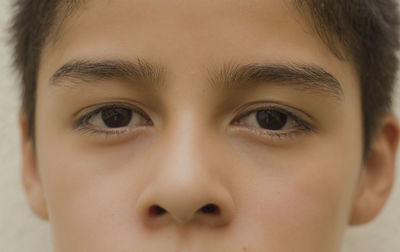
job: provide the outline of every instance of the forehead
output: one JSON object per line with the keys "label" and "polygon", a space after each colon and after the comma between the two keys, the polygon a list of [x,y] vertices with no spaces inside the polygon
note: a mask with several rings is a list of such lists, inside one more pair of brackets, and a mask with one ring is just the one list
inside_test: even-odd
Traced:
{"label": "forehead", "polygon": [[269,63],[285,63],[293,61],[297,63],[312,63],[322,67],[335,76],[341,82],[349,76],[354,76],[353,70],[347,62],[340,61],[332,54],[289,0],[251,0],[247,1],[229,0],[214,1],[210,0],[165,1],[157,0],[111,0],[82,1],[77,10],[63,22],[54,40],[45,47],[39,77],[44,68],[45,72],[54,72],[66,62],[83,58],[119,58],[130,60],[139,57],[156,61],[168,66],[171,72],[177,71],[196,74],[212,65],[221,65],[227,61],[246,63],[258,62]]}

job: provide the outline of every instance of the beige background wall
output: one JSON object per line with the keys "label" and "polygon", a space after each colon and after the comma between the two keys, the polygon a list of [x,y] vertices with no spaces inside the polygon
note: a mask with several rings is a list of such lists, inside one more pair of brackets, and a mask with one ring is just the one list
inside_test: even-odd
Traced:
{"label": "beige background wall", "polygon": [[[37,219],[30,211],[26,202],[20,183],[20,163],[19,138],[17,124],[17,115],[19,103],[18,88],[10,67],[10,49],[7,42],[6,24],[10,15],[9,0],[0,0],[0,252],[51,252],[51,239],[48,224]],[[373,222],[365,226],[349,229],[346,239],[343,252],[391,252],[400,251],[400,160],[398,164],[397,183],[389,202],[380,216]],[[400,115],[400,92],[396,93],[396,106],[397,114]],[[400,153],[397,154],[400,159]]]}

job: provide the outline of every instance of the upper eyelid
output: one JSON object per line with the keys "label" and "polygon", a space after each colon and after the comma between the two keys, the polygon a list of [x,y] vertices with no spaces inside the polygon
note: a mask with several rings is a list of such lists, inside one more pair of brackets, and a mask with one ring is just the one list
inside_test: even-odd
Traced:
{"label": "upper eyelid", "polygon": [[114,102],[109,102],[111,103],[107,103],[89,106],[85,108],[84,108],[77,113],[75,117],[82,117],[82,115],[95,114],[105,109],[114,107],[114,106],[118,108],[123,108],[130,109],[134,112],[138,113],[144,116],[149,117],[143,110],[138,107],[134,105],[124,103]]}
{"label": "upper eyelid", "polygon": [[73,118],[77,118],[83,116],[81,115],[87,114],[94,111],[95,110],[110,107],[114,105],[117,107],[121,107],[131,109],[136,112],[138,112],[145,115],[149,114],[143,109],[140,107],[145,107],[147,111],[149,109],[143,104],[139,102],[133,100],[127,99],[116,99],[114,102],[113,100],[101,102],[89,105],[82,108],[80,110],[73,114]]}
{"label": "upper eyelid", "polygon": [[297,118],[302,117],[306,117],[306,121],[311,123],[315,120],[312,116],[300,109],[274,102],[255,102],[251,104],[246,106],[246,110],[241,107],[236,111],[244,110],[244,112],[237,112],[234,114],[238,114],[234,119],[233,121],[239,120],[241,118],[255,112],[266,109],[275,109],[279,111],[287,114],[292,117]]}

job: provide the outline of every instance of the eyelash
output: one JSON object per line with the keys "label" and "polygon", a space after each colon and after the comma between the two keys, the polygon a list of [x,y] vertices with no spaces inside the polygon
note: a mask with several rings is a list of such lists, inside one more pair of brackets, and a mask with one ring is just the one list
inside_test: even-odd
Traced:
{"label": "eyelash", "polygon": [[[277,104],[264,104],[237,117],[230,123],[240,128],[244,128],[252,133],[262,137],[268,137],[272,139],[277,138],[281,140],[285,138],[290,138],[302,134],[311,134],[317,132],[310,124],[303,120],[298,116],[291,112],[285,106]],[[271,130],[247,126],[240,126],[237,122],[241,119],[263,110],[274,110],[284,114],[299,125],[299,129],[291,129],[286,131],[278,130]],[[75,124],[73,128],[86,134],[94,135],[115,136],[126,134],[133,131],[138,128],[147,127],[145,126],[138,126],[133,128],[127,128],[127,127],[112,129],[110,128],[106,130],[96,128],[84,125],[93,117],[107,109],[115,107],[120,108],[131,109],[133,114],[138,114],[144,118],[152,125],[151,119],[142,111],[134,107],[123,104],[112,103],[107,105],[102,106],[82,116]]]}

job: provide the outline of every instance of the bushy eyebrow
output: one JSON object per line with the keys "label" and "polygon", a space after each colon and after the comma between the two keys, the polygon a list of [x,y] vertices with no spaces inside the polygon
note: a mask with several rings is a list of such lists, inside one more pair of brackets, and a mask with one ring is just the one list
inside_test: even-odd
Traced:
{"label": "bushy eyebrow", "polygon": [[102,80],[110,80],[117,79],[130,82],[146,82],[146,88],[151,86],[154,88],[160,87],[164,82],[165,72],[161,66],[153,64],[143,59],[138,58],[135,62],[124,60],[77,60],[69,62],[57,70],[50,79],[50,83],[55,86],[66,86],[82,83],[87,83]]}
{"label": "bushy eyebrow", "polygon": [[338,100],[342,100],[344,96],[344,92],[340,83],[334,76],[319,66],[310,64],[297,64],[293,63],[287,64],[261,64],[257,63],[244,65],[227,63],[223,65],[223,67],[217,71],[209,71],[209,81],[214,88],[231,89],[246,89],[260,84],[273,83],[280,84],[286,87],[289,87],[299,91],[308,92],[326,96],[332,97]]}
{"label": "bushy eyebrow", "polygon": [[[269,84],[273,83],[292,88],[300,92],[308,92],[316,94],[335,98],[337,100],[342,100],[344,96],[344,92],[340,83],[334,76],[319,66],[310,64],[263,64],[257,63],[241,65],[239,64],[226,63],[220,68],[216,68],[212,70],[208,69],[208,84],[214,89],[230,90],[235,89],[249,89],[261,84]],[[157,90],[165,87],[166,70],[162,66],[153,64],[143,59],[138,58],[136,62],[121,60],[78,60],[67,63],[57,70],[50,79],[50,83],[55,86],[62,85],[72,85],[84,82],[91,82],[108,79],[119,79],[137,83],[137,82],[146,83],[142,87],[150,89]]]}

